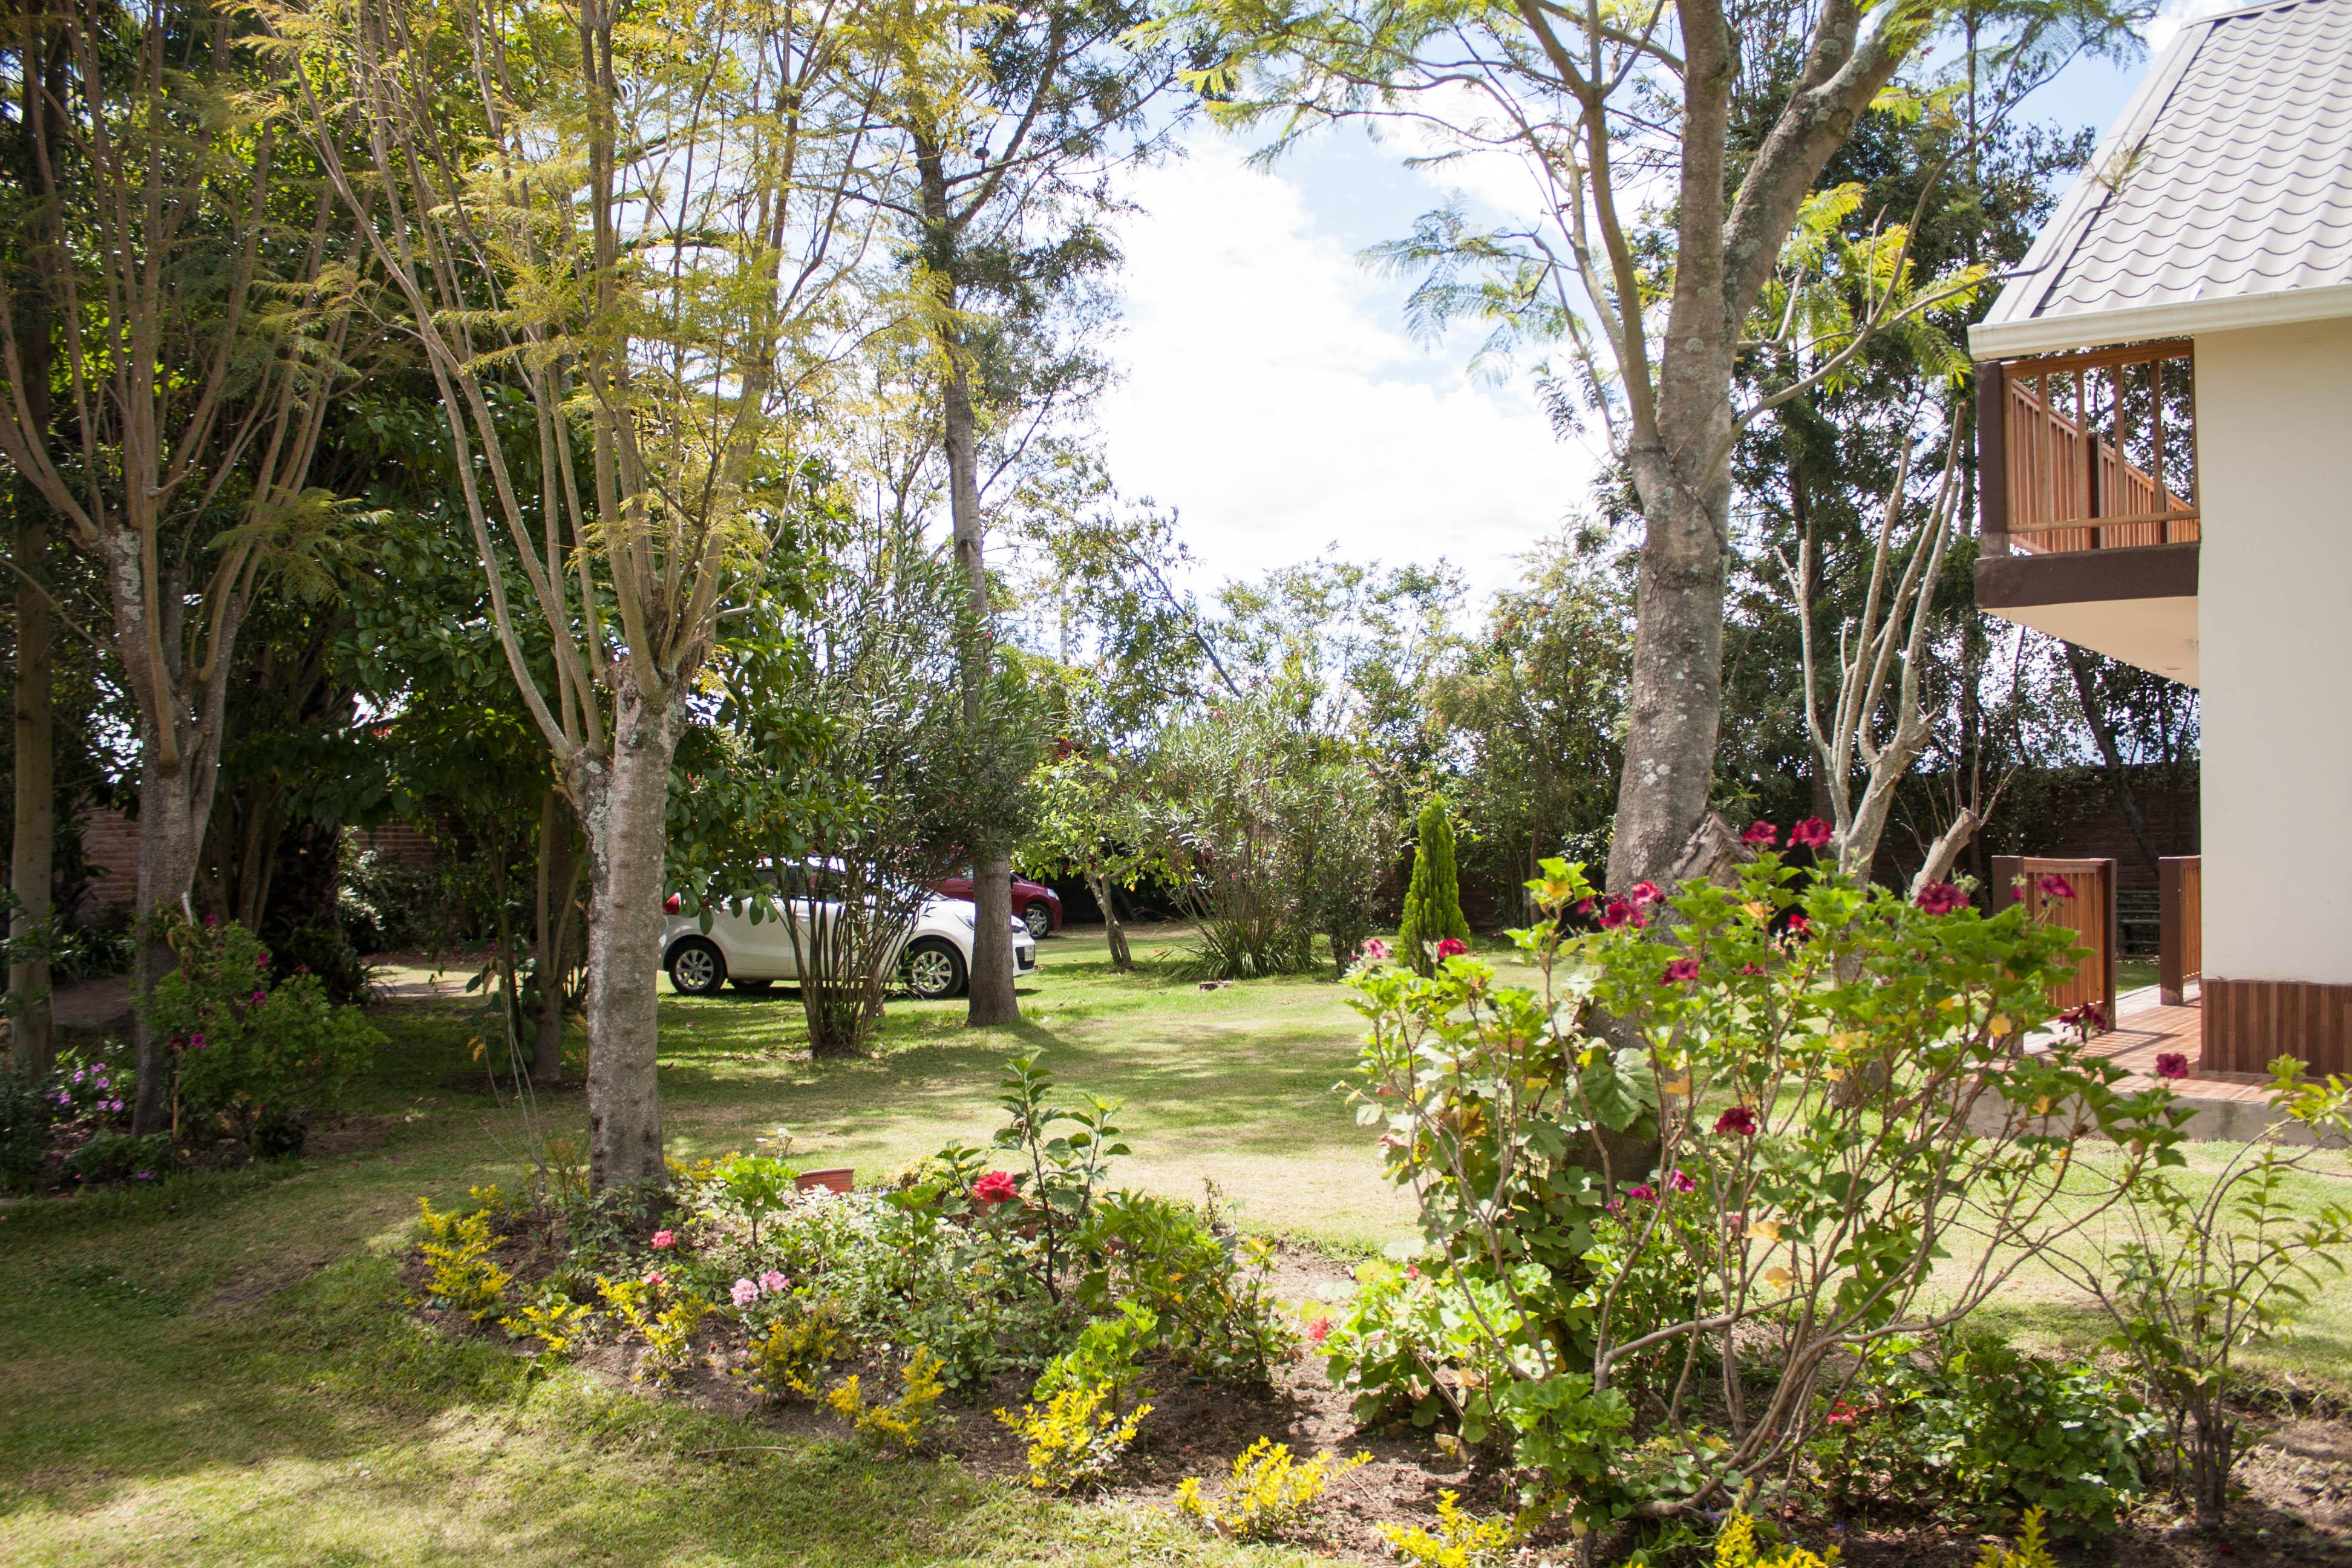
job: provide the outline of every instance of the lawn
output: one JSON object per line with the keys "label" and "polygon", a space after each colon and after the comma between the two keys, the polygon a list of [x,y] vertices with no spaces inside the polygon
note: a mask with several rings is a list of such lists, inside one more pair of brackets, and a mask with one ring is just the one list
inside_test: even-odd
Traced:
{"label": "lawn", "polygon": [[[1046,1505],[942,1463],[873,1463],[837,1444],[715,1458],[704,1451],[767,1440],[756,1429],[563,1371],[538,1378],[490,1344],[434,1333],[405,1311],[397,1268],[420,1193],[444,1204],[520,1167],[522,1123],[491,1097],[469,1049],[473,1005],[447,999],[390,1004],[376,1015],[393,1040],[364,1095],[381,1141],[338,1154],[0,1210],[0,1525],[10,1564],[543,1564],[1307,1563],[1301,1554],[1223,1545],[1120,1501]],[[1357,1028],[1345,992],[1327,977],[1275,979],[1206,991],[1156,966],[1114,974],[1098,934],[1048,942],[1019,1026],[974,1034],[960,1026],[961,1005],[895,1003],[880,1049],[858,1062],[811,1064],[792,995],[664,998],[663,1096],[671,1150],[682,1158],[723,1152],[788,1125],[805,1162],[856,1165],[862,1180],[884,1176],[954,1137],[986,1140],[998,1068],[1014,1052],[1040,1052],[1066,1086],[1121,1099],[1131,1156],[1121,1179],[1189,1197],[1212,1179],[1249,1224],[1354,1253],[1410,1234],[1411,1224],[1340,1094]],[[2352,1361],[2352,1309],[2340,1290],[2323,1302],[2300,1340],[2262,1356],[2273,1370],[2345,1391]],[[1999,1315],[2028,1339],[2083,1343],[2097,1331],[2049,1280],[2016,1289]],[[551,1129],[580,1136],[583,1102],[574,1088],[542,1102]],[[2315,1199],[2347,1188],[2341,1163],[2304,1181]],[[1175,932],[1139,932],[1139,954],[1167,950]]]}

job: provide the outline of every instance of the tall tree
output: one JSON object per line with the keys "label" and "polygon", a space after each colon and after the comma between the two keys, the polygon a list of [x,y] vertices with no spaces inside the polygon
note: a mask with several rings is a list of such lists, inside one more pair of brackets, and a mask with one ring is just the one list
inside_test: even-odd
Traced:
{"label": "tall tree", "polygon": [[[1742,350],[1797,329],[1757,315],[1823,168],[1905,67],[1964,13],[1948,0],[1679,1],[1626,10],[1605,0],[1190,0],[1168,25],[1194,31],[1224,56],[1195,79],[1234,121],[1282,117],[1286,137],[1338,117],[1377,116],[1409,122],[1439,157],[1513,155],[1533,179],[1540,203],[1524,221],[1482,228],[1458,205],[1431,216],[1389,258],[1429,272],[1413,302],[1425,325],[1467,316],[1495,322],[1501,343],[1560,342],[1569,358],[1549,379],[1563,419],[1593,408],[1628,474],[1643,524],[1625,742],[1609,873],[1612,887],[1669,875],[1706,814],[1720,728],[1724,614],[1731,540],[1729,462],[1744,427],[1835,372],[1893,313],[1874,305],[1812,355],[1803,376],[1744,402],[1735,395]],[[1969,55],[1990,59],[2002,103],[2013,102],[2087,41],[2128,43],[2124,8],[2098,0],[2027,0],[1968,9]],[[1798,65],[1768,96],[1753,140],[1738,135],[1743,88],[1774,79],[1765,65],[1786,53]]]}
{"label": "tall tree", "polygon": [[[54,16],[56,56],[31,33],[16,59],[40,85],[23,97],[34,168],[17,242],[41,258],[42,314],[26,318],[12,290],[0,290],[0,453],[103,568],[111,602],[107,640],[136,706],[140,746],[138,907],[143,916],[178,907],[188,893],[216,786],[226,689],[239,633],[275,555],[315,529],[332,503],[308,485],[348,316],[335,290],[348,280],[331,198],[318,189],[297,146],[249,100],[257,81],[251,23],[198,0],[61,6]],[[138,1028],[134,1129],[153,1132],[165,1119],[163,1048],[142,1020]],[[51,338],[68,395],[55,439],[35,381],[51,379],[42,338]],[[174,961],[159,933],[142,943],[138,984],[143,991]]]}
{"label": "tall tree", "polygon": [[[962,680],[967,721],[976,731],[984,722],[993,618],[985,549],[987,487],[1032,436],[1099,384],[1103,367],[1082,344],[1064,348],[1054,342],[1053,316],[1068,310],[1118,258],[1099,221],[1115,205],[1110,181],[1118,165],[1149,154],[1168,132],[1150,111],[1174,79],[1174,61],[1165,49],[1130,47],[1128,36],[1150,15],[1144,0],[1048,0],[1034,6],[950,5],[940,17],[951,47],[922,55],[908,51],[886,110],[908,138],[917,179],[900,210],[916,238],[919,282],[929,299],[929,331],[939,361],[940,413],[956,558],[971,602]],[[998,832],[971,846],[977,923],[968,1018],[976,1026],[1018,1019],[1011,962],[1011,855],[1017,834]],[[993,437],[1001,456],[984,474],[983,451]]]}

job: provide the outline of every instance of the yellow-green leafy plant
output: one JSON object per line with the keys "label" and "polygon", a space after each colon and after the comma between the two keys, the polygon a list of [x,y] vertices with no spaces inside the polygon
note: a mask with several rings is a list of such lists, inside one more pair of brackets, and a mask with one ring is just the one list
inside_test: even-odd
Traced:
{"label": "yellow-green leafy plant", "polygon": [[1287,1446],[1262,1436],[1233,1462],[1230,1484],[1220,1500],[1209,1501],[1197,1477],[1181,1480],[1174,1501],[1178,1515],[1195,1519],[1223,1537],[1246,1542],[1265,1539],[1303,1520],[1331,1480],[1369,1462],[1370,1455],[1361,1452],[1344,1460],[1326,1452],[1302,1463],[1295,1460]]}
{"label": "yellow-green leafy plant", "polygon": [[436,1212],[426,1198],[419,1196],[418,1206],[425,1238],[420,1248],[429,1269],[428,1293],[435,1300],[451,1309],[466,1311],[478,1322],[498,1311],[512,1275],[488,1257],[497,1245],[488,1215],[479,1211],[463,1215]]}
{"label": "yellow-green leafy plant", "polygon": [[2044,1510],[2036,1508],[2027,1511],[2021,1521],[2018,1542],[2014,1548],[2004,1548],[1996,1543],[1986,1544],[1975,1568],[2058,1568],[2044,1541]]}
{"label": "yellow-green leafy plant", "polygon": [[898,1399],[889,1403],[867,1402],[858,1375],[853,1374],[825,1396],[827,1405],[851,1423],[859,1436],[877,1447],[908,1454],[919,1448],[944,1387],[940,1378],[941,1360],[926,1348],[918,1348],[900,1372],[901,1390]]}
{"label": "yellow-green leafy plant", "polygon": [[817,1302],[774,1323],[765,1335],[752,1341],[747,1377],[754,1392],[768,1399],[780,1401],[792,1396],[814,1403],[822,1397],[824,1374],[842,1352],[844,1341],[840,1310],[830,1302]]}
{"label": "yellow-green leafy plant", "polygon": [[1437,1507],[1438,1529],[1433,1532],[1416,1526],[1383,1525],[1379,1528],[1399,1560],[1418,1568],[1500,1568],[1522,1536],[1517,1522],[1507,1519],[1482,1519],[1460,1508],[1457,1493],[1450,1489],[1441,1491]]}
{"label": "yellow-green leafy plant", "polygon": [[527,1202],[509,1193],[502,1185],[492,1184],[468,1186],[468,1195],[478,1211],[495,1226],[506,1226],[515,1225],[529,1217],[530,1206]]}
{"label": "yellow-green leafy plant", "polygon": [[1758,1546],[1754,1519],[1744,1510],[1735,1510],[1719,1531],[1715,1544],[1714,1568],[1832,1568],[1839,1560],[1838,1549],[1832,1547],[1825,1557],[1792,1544],[1769,1552]]}
{"label": "yellow-green leafy plant", "polygon": [[1114,1470],[1135,1438],[1141,1421],[1154,1407],[1145,1403],[1121,1415],[1117,1386],[1108,1379],[1089,1388],[1064,1387],[1048,1397],[1043,1407],[1025,1404],[1018,1414],[1003,1408],[994,1412],[998,1420],[1029,1443],[1026,1457],[1031,1486],[1040,1491],[1060,1492],[1101,1480]]}
{"label": "yellow-green leafy plant", "polygon": [[696,1294],[680,1292],[666,1306],[656,1305],[662,1287],[653,1279],[614,1281],[598,1275],[595,1282],[603,1300],[620,1323],[645,1342],[649,1351],[639,1375],[650,1373],[656,1382],[664,1382],[690,1358],[692,1334],[715,1308],[712,1302]]}
{"label": "yellow-green leafy plant", "polygon": [[518,1339],[534,1339],[540,1342],[541,1355],[555,1359],[566,1359],[587,1335],[589,1312],[587,1307],[554,1290],[547,1290],[538,1300],[524,1304],[515,1311],[500,1319],[500,1325]]}

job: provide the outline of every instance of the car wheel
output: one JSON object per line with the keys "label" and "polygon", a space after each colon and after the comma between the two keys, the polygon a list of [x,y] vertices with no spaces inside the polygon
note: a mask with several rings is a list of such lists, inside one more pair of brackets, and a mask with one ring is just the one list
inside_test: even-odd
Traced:
{"label": "car wheel", "polygon": [[755,994],[767,992],[774,984],[772,979],[750,979],[737,978],[730,981],[731,985],[738,991]]}
{"label": "car wheel", "polygon": [[698,937],[679,943],[670,953],[667,968],[675,989],[681,994],[706,997],[717,994],[726,983],[726,960],[715,944]]}
{"label": "car wheel", "polygon": [[910,994],[919,1000],[944,1000],[963,991],[966,981],[964,959],[951,943],[940,938],[924,938],[911,944],[903,962],[904,979]]}
{"label": "car wheel", "polygon": [[1040,942],[1047,939],[1053,930],[1050,908],[1042,900],[1030,902],[1022,912],[1023,921],[1033,939]]}

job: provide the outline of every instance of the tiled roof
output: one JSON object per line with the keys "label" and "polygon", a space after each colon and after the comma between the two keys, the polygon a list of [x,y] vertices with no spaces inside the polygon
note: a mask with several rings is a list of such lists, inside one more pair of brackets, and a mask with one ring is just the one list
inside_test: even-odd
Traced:
{"label": "tiled roof", "polygon": [[2286,0],[2186,24],[2056,213],[1987,320],[1986,327],[2265,294],[2352,283],[2352,0]]}

